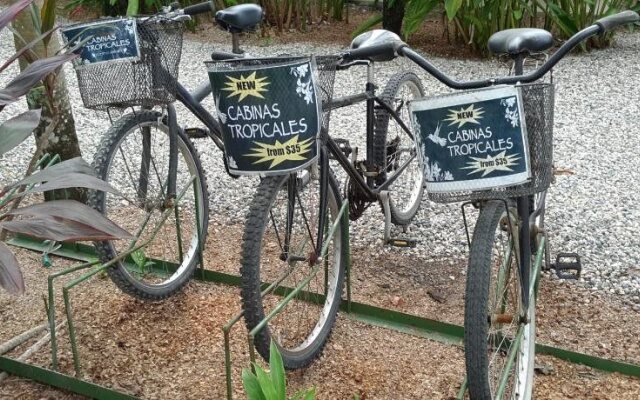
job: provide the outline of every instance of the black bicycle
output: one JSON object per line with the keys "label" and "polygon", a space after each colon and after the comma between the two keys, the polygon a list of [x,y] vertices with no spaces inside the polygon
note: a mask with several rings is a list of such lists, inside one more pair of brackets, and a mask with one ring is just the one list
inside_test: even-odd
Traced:
{"label": "black bicycle", "polygon": [[[245,320],[249,330],[264,326],[253,341],[259,353],[268,360],[271,339],[279,345],[286,368],[302,368],[319,355],[332,329],[341,300],[349,242],[344,202],[348,200],[348,216],[356,220],[369,204],[382,203],[387,243],[411,246],[411,240],[389,238],[389,223],[404,225],[411,220],[419,205],[424,181],[430,199],[443,202],[468,201],[481,210],[472,239],[466,295],[465,322],[465,349],[469,390],[473,399],[504,398],[531,398],[535,333],[535,290],[541,263],[549,258],[544,226],[546,192],[552,177],[553,84],[538,81],[583,40],[638,20],[638,14],[628,11],[602,19],[572,37],[534,71],[523,75],[525,58],[547,50],[554,44],[550,34],[542,30],[508,30],[496,34],[489,45],[493,52],[507,55],[514,61],[515,75],[460,83],[448,77],[393,34],[385,31],[372,31],[355,38],[349,51],[341,52],[337,70],[365,64],[369,72],[364,94],[326,100],[324,111],[365,101],[367,106],[366,152],[364,160],[358,159],[357,150],[346,141],[333,139],[326,128],[319,133],[320,149],[317,163],[294,173],[263,179],[251,204],[243,238],[242,257],[242,296]],[[501,123],[514,127],[526,126],[516,144],[514,138],[487,140],[473,149],[485,154],[490,148],[494,156],[469,158],[457,168],[472,177],[457,183],[454,174],[435,161],[434,154],[469,155],[469,138],[490,138],[496,131],[472,129],[485,111],[480,107],[448,108],[441,119],[454,127],[445,132],[441,124],[430,125],[419,117],[422,111],[435,112],[439,108],[416,100],[424,95],[419,79],[411,72],[393,76],[380,97],[374,92],[372,63],[389,61],[401,56],[408,58],[450,88],[465,90],[467,104],[482,99],[497,101],[502,110]],[[343,191],[331,171],[330,160],[334,160],[349,177]],[[517,144],[521,152],[517,154],[508,153]],[[288,303],[281,306],[284,294]],[[499,90],[504,98],[495,97]]]}
{"label": "black bicycle", "polygon": [[[99,256],[105,262],[117,257],[123,259],[107,272],[117,286],[125,292],[139,298],[156,300],[168,297],[180,289],[191,277],[198,263],[207,231],[209,199],[205,173],[192,139],[208,137],[223,151],[219,121],[200,104],[211,92],[210,82],[204,82],[190,93],[177,79],[185,22],[193,15],[216,11],[212,1],[181,8],[175,3],[156,15],[126,19],[118,18],[101,20],[64,28],[78,34],[80,45],[98,51],[82,57],[90,60],[75,64],[81,94],[86,107],[101,110],[132,108],[130,112],[117,119],[104,135],[93,161],[98,177],[110,183],[119,193],[92,192],[89,204],[135,235],[136,239],[129,243],[104,241],[95,244]],[[214,52],[210,57],[215,60],[244,57],[239,45],[239,34],[256,30],[263,17],[262,9],[257,5],[247,4],[230,7],[214,14],[217,24],[232,34],[232,53]],[[127,45],[136,41],[139,53],[136,57],[98,63],[92,58],[102,57],[105,50],[124,46],[125,40]],[[206,128],[182,128],[176,116],[174,100],[183,104]],[[144,242],[144,247],[130,254],[130,250]]]}

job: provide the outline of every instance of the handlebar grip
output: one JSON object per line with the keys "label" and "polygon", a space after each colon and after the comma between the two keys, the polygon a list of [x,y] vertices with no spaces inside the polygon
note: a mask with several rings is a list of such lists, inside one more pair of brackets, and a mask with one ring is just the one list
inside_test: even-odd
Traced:
{"label": "handlebar grip", "polygon": [[207,1],[205,2],[189,6],[184,8],[183,10],[184,14],[190,15],[194,15],[208,12],[212,12],[215,11],[215,6],[212,1]]}
{"label": "handlebar grip", "polygon": [[388,61],[392,60],[397,56],[400,49],[407,45],[401,41],[390,41],[374,45],[367,46],[347,51],[343,55],[344,59],[349,60],[360,60],[383,61]]}
{"label": "handlebar grip", "polygon": [[636,12],[629,10],[602,18],[596,21],[595,24],[601,28],[601,33],[603,34],[612,30],[619,26],[624,25],[631,23],[637,22],[640,20],[640,16]]}

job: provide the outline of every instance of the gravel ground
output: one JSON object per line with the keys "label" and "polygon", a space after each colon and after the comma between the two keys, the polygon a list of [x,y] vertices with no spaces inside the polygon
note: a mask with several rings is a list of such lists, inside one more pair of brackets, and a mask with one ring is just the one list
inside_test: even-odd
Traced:
{"label": "gravel ground", "polygon": [[[548,206],[548,230],[554,252],[571,251],[581,254],[584,266],[582,283],[593,289],[623,295],[624,299],[640,311],[640,253],[635,250],[640,246],[640,237],[634,233],[640,221],[640,207],[632,206],[640,200],[640,160],[637,156],[640,145],[633,138],[637,130],[637,114],[640,92],[631,88],[640,78],[637,56],[640,46],[640,33],[619,35],[613,48],[584,55],[571,55],[561,62],[554,72],[557,85],[555,129],[555,157],[557,167],[569,170],[571,174],[559,176],[550,191]],[[412,227],[412,235],[423,239],[416,248],[408,251],[414,255],[427,256],[430,260],[456,263],[465,257],[464,231],[458,205],[437,205],[425,199]],[[228,222],[238,222],[243,220],[256,180],[249,178],[234,180],[224,174],[220,152],[205,139],[197,144],[207,173],[211,194],[211,219]],[[76,89],[76,78],[68,65],[65,71],[69,84],[82,151],[87,161],[91,159],[109,122],[106,114],[84,109]],[[222,48],[220,43],[205,43],[189,39],[184,44],[180,80],[190,89],[206,79],[206,70],[202,63],[210,50]],[[461,60],[429,58],[435,65],[460,81],[504,74],[504,66],[495,61]],[[346,138],[364,150],[364,105],[333,112],[331,122],[331,135]],[[353,245],[382,247],[379,207],[373,206],[353,227]],[[414,70],[420,75],[429,94],[450,91],[406,60],[398,60],[377,66],[377,81],[381,87],[391,74],[404,70]],[[0,183],[19,177],[33,150],[33,142],[27,142],[1,159]],[[279,53],[324,53],[338,50],[339,46],[315,46],[308,44],[289,44],[285,46],[246,47],[254,55],[271,55]],[[354,93],[361,88],[365,77],[365,68],[337,73],[335,95]],[[5,31],[0,37],[0,59],[6,59],[13,51],[13,42]],[[198,122],[184,110],[179,110],[180,123],[190,126]],[[23,101],[8,107],[2,115],[6,118],[24,108]],[[15,72],[16,66],[0,76],[0,83],[5,83]],[[406,254],[408,250],[380,249],[386,253]],[[211,107],[211,98],[205,101]]]}

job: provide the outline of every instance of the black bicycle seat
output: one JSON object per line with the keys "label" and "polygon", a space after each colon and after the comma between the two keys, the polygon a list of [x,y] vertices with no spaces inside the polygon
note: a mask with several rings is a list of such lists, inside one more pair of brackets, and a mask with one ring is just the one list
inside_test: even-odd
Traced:
{"label": "black bicycle seat", "polygon": [[525,52],[541,52],[547,50],[553,46],[553,35],[544,29],[530,28],[518,28],[516,29],[509,29],[501,31],[495,33],[489,38],[488,47],[491,52],[495,54],[509,54],[513,55]]}
{"label": "black bicycle seat", "polygon": [[359,35],[352,40],[350,47],[353,50],[360,50],[364,51],[368,48],[371,49],[371,53],[362,58],[365,58],[374,61],[390,61],[397,57],[396,51],[399,46],[404,44],[399,36],[392,32],[382,29],[375,29]]}
{"label": "black bicycle seat", "polygon": [[258,24],[262,21],[263,15],[263,11],[260,6],[253,4],[242,4],[240,5],[232,6],[217,12],[215,18],[217,23],[224,29],[233,33],[238,33],[256,30]]}

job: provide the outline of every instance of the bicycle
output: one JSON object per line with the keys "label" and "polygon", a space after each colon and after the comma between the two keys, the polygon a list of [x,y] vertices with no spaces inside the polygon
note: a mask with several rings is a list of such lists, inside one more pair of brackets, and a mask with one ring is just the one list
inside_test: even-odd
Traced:
{"label": "bicycle", "polygon": [[[200,104],[211,92],[210,81],[204,82],[191,92],[179,83],[177,76],[182,47],[184,23],[190,16],[215,11],[214,2],[205,2],[180,9],[178,2],[164,8],[159,14],[128,19],[109,19],[66,27],[66,39],[77,44],[84,62],[74,65],[85,107],[101,110],[132,107],[132,111],[115,121],[103,137],[93,161],[98,177],[110,183],[120,193],[91,192],[89,204],[121,226],[136,234],[137,239],[130,243],[96,242],[94,247],[104,263],[117,257],[122,259],[106,272],[123,292],[142,299],[159,300],[168,297],[182,288],[192,276],[200,259],[208,224],[209,197],[205,174],[198,153],[191,140],[209,137],[220,151],[224,149],[219,121]],[[258,5],[247,4],[230,7],[217,12],[215,18],[219,26],[232,34],[232,53],[213,52],[211,57],[216,60],[244,57],[239,44],[239,34],[256,30],[263,17],[262,9]],[[181,128],[177,122],[174,100],[180,101],[206,128]],[[147,243],[144,247],[128,255],[136,244]],[[113,47],[121,50],[109,52]]]}
{"label": "bicycle", "polygon": [[[348,242],[346,221],[337,219],[343,203],[338,185],[330,169],[329,160],[335,160],[349,177],[345,197],[349,202],[349,216],[354,220],[369,203],[381,202],[385,219],[385,240],[389,243],[389,223],[407,222],[393,216],[390,204],[394,194],[390,187],[414,161],[422,175],[417,181],[425,180],[429,199],[443,202],[470,201],[481,210],[470,244],[469,270],[465,293],[465,356],[470,397],[474,399],[499,398],[506,392],[510,398],[530,398],[533,386],[533,362],[535,351],[535,296],[541,263],[550,264],[544,224],[546,193],[552,178],[552,146],[553,86],[549,83],[536,83],[578,44],[592,36],[605,33],[619,26],[638,21],[636,12],[628,11],[604,18],[570,38],[536,70],[523,75],[523,62],[530,54],[548,51],[554,42],[552,36],[544,30],[510,30],[496,34],[490,46],[493,52],[509,55],[515,66],[515,75],[465,82],[460,82],[450,78],[391,33],[380,31],[367,32],[353,40],[351,49],[340,53],[339,70],[360,64],[369,66],[366,93],[326,101],[325,111],[363,101],[367,103],[367,147],[365,161],[357,160],[357,151],[346,142],[333,139],[325,129],[321,131],[318,163],[289,175],[263,178],[251,204],[242,244],[242,299],[246,325],[249,331],[259,326],[267,315],[273,317],[255,337],[254,344],[261,356],[268,360],[270,340],[275,340],[282,354],[285,367],[291,369],[304,367],[319,355],[331,332],[341,300],[344,281]],[[509,87],[518,99],[519,109],[531,128],[519,145],[525,156],[519,164],[526,172],[513,180],[484,181],[483,186],[438,185],[452,180],[441,170],[436,174],[426,158],[427,151],[447,143],[448,138],[438,135],[439,130],[421,130],[416,115],[421,110],[413,110],[408,124],[397,113],[407,106],[403,101],[397,109],[374,94],[372,63],[392,60],[397,57],[406,57],[448,87],[460,90]],[[374,141],[376,129],[383,130],[384,124],[376,126],[375,114],[383,115],[400,126],[399,135],[408,137],[412,146],[397,146],[386,138]],[[519,160],[497,156],[487,164],[479,164],[470,169],[506,167]],[[300,286],[305,286],[285,308],[277,308],[277,299]],[[394,149],[400,149],[408,155],[403,163],[395,163]],[[489,309],[490,293],[501,293],[499,304]],[[496,254],[507,260],[497,272],[493,270]],[[463,109],[455,118],[474,118],[473,110]],[[326,257],[319,257],[322,247],[331,248]],[[493,251],[499,238],[504,248]],[[402,245],[411,245],[409,240],[397,240]],[[510,101],[502,106],[508,108],[515,104]],[[415,135],[409,127],[412,122],[416,129]],[[422,88],[418,79],[414,87]]]}

